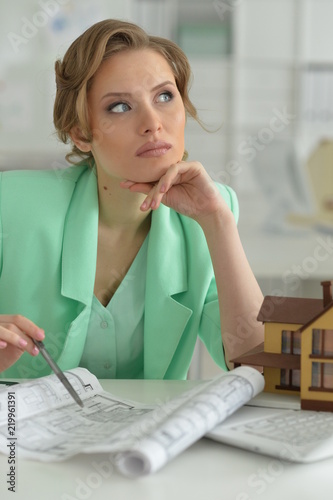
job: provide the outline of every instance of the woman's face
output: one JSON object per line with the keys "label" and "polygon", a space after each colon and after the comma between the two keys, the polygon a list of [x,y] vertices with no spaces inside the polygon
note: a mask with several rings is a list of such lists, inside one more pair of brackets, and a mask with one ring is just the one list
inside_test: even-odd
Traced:
{"label": "woman's face", "polygon": [[181,160],[184,153],[185,110],[181,96],[176,86],[174,75],[168,63],[162,55],[150,49],[124,51],[114,55],[103,63],[94,77],[88,96],[89,116],[93,139],[89,146],[95,159],[98,176],[105,178],[126,179],[137,182],[156,182],[169,166]]}

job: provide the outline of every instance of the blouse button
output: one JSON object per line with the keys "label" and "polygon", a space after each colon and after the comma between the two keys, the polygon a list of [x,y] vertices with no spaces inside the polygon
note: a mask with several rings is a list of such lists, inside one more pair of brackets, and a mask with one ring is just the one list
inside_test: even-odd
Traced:
{"label": "blouse button", "polygon": [[106,329],[108,326],[108,322],[104,321],[103,320],[100,324],[100,326],[102,329]]}

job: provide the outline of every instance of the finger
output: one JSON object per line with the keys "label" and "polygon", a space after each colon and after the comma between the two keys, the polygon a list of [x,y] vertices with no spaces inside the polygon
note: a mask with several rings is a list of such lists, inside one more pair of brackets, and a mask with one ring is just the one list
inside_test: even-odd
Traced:
{"label": "finger", "polygon": [[154,189],[155,184],[153,183],[135,183],[131,181],[126,181],[126,186],[125,183],[121,183],[121,187],[129,189],[131,192],[135,192],[139,193],[148,194],[153,187]]}
{"label": "finger", "polygon": [[154,186],[149,192],[147,196],[143,202],[140,207],[140,210],[145,211],[149,210],[150,209],[157,209],[159,205],[159,201],[157,196],[156,193],[158,193],[158,186]]}
{"label": "finger", "polygon": [[43,340],[45,336],[44,330],[40,328],[29,319],[21,315],[17,314],[18,315],[2,315],[0,319],[1,323],[10,324],[15,326],[22,332],[28,336],[33,338],[37,340]]}
{"label": "finger", "polygon": [[121,187],[127,189],[131,187],[136,184],[135,182],[128,180],[124,181],[121,181],[120,184]]}
{"label": "finger", "polygon": [[140,207],[142,211],[148,210],[151,207],[151,201],[156,190],[157,183],[135,183],[131,181],[124,181],[122,187],[126,185],[129,190],[134,193],[134,192],[139,193],[146,194],[147,196],[144,201]]}
{"label": "finger", "polygon": [[168,170],[160,179],[154,188],[150,192],[144,201],[140,208],[143,210],[147,210],[150,208],[156,210],[159,206],[162,200],[166,193],[170,190],[172,186],[178,183],[181,177],[180,176],[178,163],[171,166]]}
{"label": "finger", "polygon": [[38,355],[38,350],[33,343],[29,337],[28,337],[22,332],[15,325],[8,323],[10,324],[0,324],[0,348],[4,349],[9,345],[17,348],[23,351],[27,351],[32,355]]}
{"label": "finger", "polygon": [[5,347],[4,343],[6,343],[6,348],[8,344],[28,352],[34,356],[38,354],[38,350],[32,341],[31,338],[38,340],[43,340],[45,336],[44,331],[27,318],[21,315],[1,315],[0,334],[0,338],[2,341],[3,350]]}

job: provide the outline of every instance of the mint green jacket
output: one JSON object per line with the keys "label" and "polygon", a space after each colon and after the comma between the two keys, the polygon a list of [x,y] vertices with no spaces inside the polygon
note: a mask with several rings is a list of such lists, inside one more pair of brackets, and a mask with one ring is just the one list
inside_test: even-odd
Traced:
{"label": "mint green jacket", "polygon": [[[63,371],[79,365],[86,338],[93,294],[96,265],[98,226],[98,200],[96,174],[86,165],[79,165],[62,170],[2,172],[0,178],[0,314],[22,314],[45,330],[45,345]],[[162,205],[158,210],[153,212],[148,246],[144,328],[144,377],[148,379],[182,379],[186,378],[198,334],[218,365],[225,369],[216,287],[210,256],[202,229],[196,222]],[[50,370],[41,356],[33,357],[25,352],[18,362],[0,375],[4,377],[33,378],[49,374]],[[238,219],[237,199],[230,188],[220,186],[221,193]]]}

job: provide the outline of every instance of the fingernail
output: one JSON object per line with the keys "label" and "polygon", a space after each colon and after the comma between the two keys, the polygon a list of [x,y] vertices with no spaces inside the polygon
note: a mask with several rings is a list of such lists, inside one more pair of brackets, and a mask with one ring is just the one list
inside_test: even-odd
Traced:
{"label": "fingernail", "polygon": [[141,209],[145,209],[147,207],[147,203],[148,202],[144,201],[141,206]]}
{"label": "fingernail", "polygon": [[7,347],[7,343],[4,341],[0,340],[0,349]]}
{"label": "fingernail", "polygon": [[19,346],[22,347],[26,347],[28,343],[27,342],[26,340],[21,338],[19,341]]}
{"label": "fingernail", "polygon": [[36,346],[32,349],[32,353],[34,356],[38,354],[39,352],[38,348]]}
{"label": "fingernail", "polygon": [[44,333],[44,331],[40,329],[37,332],[36,337],[37,335],[38,340],[43,340],[45,336]]}
{"label": "fingernail", "polygon": [[154,200],[152,200],[151,205],[152,210],[154,207],[155,209],[156,203],[156,201]]}

